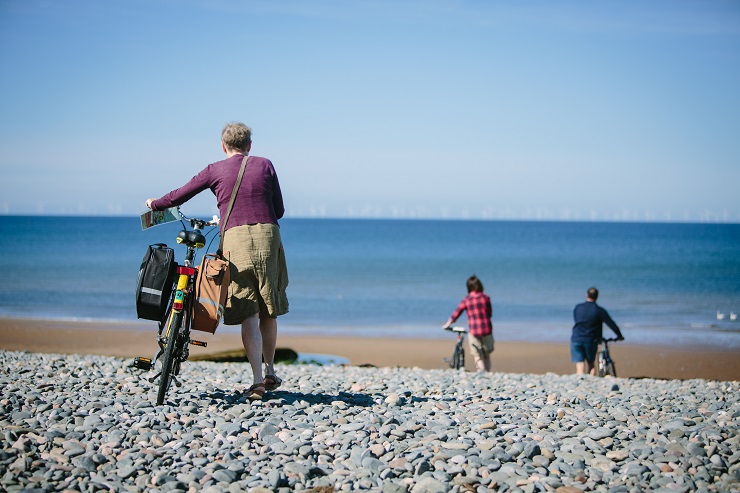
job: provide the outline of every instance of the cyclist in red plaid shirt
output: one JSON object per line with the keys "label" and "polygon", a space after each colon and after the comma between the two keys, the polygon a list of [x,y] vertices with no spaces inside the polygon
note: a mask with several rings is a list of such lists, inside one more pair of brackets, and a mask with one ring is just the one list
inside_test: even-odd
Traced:
{"label": "cyclist in red plaid shirt", "polygon": [[461,315],[463,311],[467,312],[469,331],[469,345],[475,361],[477,372],[491,371],[491,354],[494,349],[494,341],[492,331],[492,307],[490,297],[484,293],[483,284],[474,274],[467,281],[468,294],[461,302],[445,324],[444,328],[451,326]]}

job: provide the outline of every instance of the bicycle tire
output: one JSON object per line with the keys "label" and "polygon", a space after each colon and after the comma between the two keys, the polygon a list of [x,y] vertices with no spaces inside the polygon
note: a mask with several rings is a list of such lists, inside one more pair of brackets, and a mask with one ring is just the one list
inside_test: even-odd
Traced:
{"label": "bicycle tire", "polygon": [[605,361],[605,357],[603,353],[603,352],[598,354],[598,376],[604,378],[607,373],[607,362]]}
{"label": "bicycle tire", "polygon": [[607,365],[606,372],[609,376],[610,375],[614,377],[617,377],[617,374],[616,367],[613,361],[609,361]]}
{"label": "bicycle tire", "polygon": [[171,312],[168,318],[168,322],[172,322],[166,325],[169,331],[165,351],[162,362],[162,371],[160,376],[160,380],[157,398],[157,405],[162,405],[173,379],[176,362],[178,358],[176,348],[180,326],[183,318],[183,313],[181,312]]}
{"label": "bicycle tire", "polygon": [[464,367],[464,350],[459,343],[455,348],[453,355],[453,363],[452,367],[455,369],[459,369]]}
{"label": "bicycle tire", "polygon": [[446,360],[448,364],[451,369],[455,369],[456,368],[457,360],[457,350],[456,346],[453,350],[453,353],[450,358],[447,358]]}

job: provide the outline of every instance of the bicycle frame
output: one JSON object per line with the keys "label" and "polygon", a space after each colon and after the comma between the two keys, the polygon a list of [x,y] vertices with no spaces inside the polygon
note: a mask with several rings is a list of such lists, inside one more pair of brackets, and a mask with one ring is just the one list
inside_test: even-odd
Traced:
{"label": "bicycle frame", "polygon": [[[207,343],[190,339],[191,321],[191,307],[194,295],[193,291],[197,270],[193,265],[196,255],[196,250],[205,246],[206,238],[202,233],[202,229],[207,226],[215,226],[218,222],[216,217],[211,221],[188,218],[177,209],[177,213],[181,218],[184,228],[177,234],[177,242],[187,247],[187,251],[183,264],[178,264],[176,268],[177,279],[175,288],[172,293],[166,317],[160,324],[157,338],[158,350],[153,359],[148,362],[150,369],[152,364],[161,358],[162,370],[148,380],[152,383],[160,378],[157,405],[161,405],[173,381],[178,387],[182,384],[176,379],[180,371],[181,363],[189,358],[189,344],[205,347]],[[189,222],[192,229],[188,231],[185,221]],[[142,226],[146,223],[142,215]],[[174,214],[170,209],[170,214],[173,218]]]}
{"label": "bicycle frame", "polygon": [[[159,339],[160,353],[164,351],[166,343],[169,337],[175,321],[179,319],[181,322],[185,314],[189,313],[191,288],[194,284],[194,280],[197,270],[193,267],[187,266],[187,259],[185,265],[178,265],[177,270],[178,278],[176,288],[173,294],[169,309],[169,315],[165,320],[166,331],[163,336],[161,329]],[[189,336],[189,323],[187,329]],[[159,353],[155,358],[155,360],[159,357]]]}
{"label": "bicycle frame", "polygon": [[614,362],[610,355],[608,344],[610,342],[616,341],[618,339],[610,339],[602,338],[601,342],[603,346],[598,356],[597,367],[598,377],[603,377],[609,375],[616,377],[616,370]]}
{"label": "bicycle frame", "polygon": [[[172,301],[169,308],[171,313],[180,313],[185,312],[186,304],[189,305],[190,297],[190,289],[193,284],[197,270],[192,264],[195,257],[195,245],[188,245],[186,257],[183,265],[177,265],[176,271],[178,276],[176,288],[173,294]],[[166,331],[165,338],[169,336],[170,325],[169,323]]]}
{"label": "bicycle frame", "polygon": [[444,358],[444,361],[449,364],[450,368],[457,369],[464,368],[465,364],[464,347],[463,343],[467,330],[463,327],[448,327],[445,329],[457,333],[457,340],[453,350],[452,358]]}

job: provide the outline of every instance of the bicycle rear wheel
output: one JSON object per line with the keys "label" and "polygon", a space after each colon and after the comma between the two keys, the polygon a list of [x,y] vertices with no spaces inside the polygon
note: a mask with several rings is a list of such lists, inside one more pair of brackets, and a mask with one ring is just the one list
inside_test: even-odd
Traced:
{"label": "bicycle rear wheel", "polygon": [[184,313],[171,311],[168,317],[166,326],[167,342],[162,362],[162,369],[157,399],[157,405],[162,405],[174,377],[175,369],[179,359],[179,351],[177,350],[178,340],[178,336]]}

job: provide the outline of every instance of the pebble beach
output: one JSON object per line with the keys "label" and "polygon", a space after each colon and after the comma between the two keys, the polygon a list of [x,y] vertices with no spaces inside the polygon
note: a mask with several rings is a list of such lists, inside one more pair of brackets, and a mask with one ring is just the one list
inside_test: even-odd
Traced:
{"label": "pebble beach", "polygon": [[265,395],[264,401],[251,403],[239,392],[251,383],[251,374],[244,363],[186,362],[179,387],[172,387],[166,405],[154,406],[156,387],[147,380],[153,373],[130,368],[131,358],[0,351],[0,429],[0,489],[6,491],[251,492],[255,493],[300,491],[457,492],[506,491],[576,493],[580,491],[637,492],[740,491],[740,381],[674,380],[581,377],[573,375],[506,373],[481,374],[455,370],[304,365],[278,365],[278,373],[285,381],[282,387]]}

